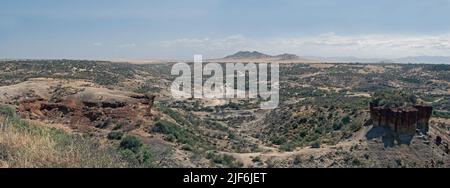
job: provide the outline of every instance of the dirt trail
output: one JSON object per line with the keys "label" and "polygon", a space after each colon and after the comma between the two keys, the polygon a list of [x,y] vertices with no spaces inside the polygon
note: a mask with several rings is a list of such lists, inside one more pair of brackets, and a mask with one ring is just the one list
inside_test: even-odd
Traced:
{"label": "dirt trail", "polygon": [[286,158],[298,155],[323,155],[337,148],[348,148],[360,142],[360,140],[365,140],[365,136],[371,127],[363,127],[357,132],[356,132],[354,136],[348,140],[343,141],[335,145],[331,146],[329,145],[325,145],[320,148],[312,148],[310,147],[297,149],[293,151],[289,152],[282,152],[275,148],[266,146],[261,146],[262,148],[266,148],[272,150],[271,152],[264,152],[244,153],[240,153],[222,152],[222,153],[231,155],[244,164],[244,167],[253,167],[253,158],[258,157],[263,161],[272,158]]}

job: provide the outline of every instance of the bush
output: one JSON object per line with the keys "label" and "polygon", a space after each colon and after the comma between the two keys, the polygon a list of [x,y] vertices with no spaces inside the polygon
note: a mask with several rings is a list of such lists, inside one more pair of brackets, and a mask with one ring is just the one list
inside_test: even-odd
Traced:
{"label": "bush", "polygon": [[234,157],[230,155],[224,154],[222,158],[223,158],[224,165],[225,164],[232,164],[235,159]]}
{"label": "bush", "polygon": [[437,111],[433,111],[433,116],[439,118],[443,118],[450,119],[450,112]]}
{"label": "bush", "polygon": [[321,147],[321,143],[319,141],[315,141],[311,143],[311,148],[320,148]]}
{"label": "bush", "polygon": [[343,125],[342,124],[341,122],[336,122],[334,123],[332,129],[333,127],[333,130],[337,131],[341,129]]}
{"label": "bush", "polygon": [[307,136],[307,134],[308,134],[306,130],[304,130],[299,133],[299,137],[303,138]]}
{"label": "bush", "polygon": [[194,150],[192,146],[188,144],[186,144],[182,146],[182,150],[189,151],[193,151]]}
{"label": "bush", "polygon": [[136,167],[155,167],[154,161],[154,155],[152,151],[147,146],[143,145],[141,139],[135,136],[127,135],[129,136],[124,137],[121,142],[120,145],[120,152],[127,162],[135,166]]}
{"label": "bush", "polygon": [[14,108],[10,106],[6,105],[0,105],[0,115],[3,115],[7,117],[14,117],[16,116],[16,112]]}
{"label": "bush", "polygon": [[344,117],[343,116],[342,120],[341,120],[344,125],[345,125],[349,124],[351,119],[350,118],[348,115]]}
{"label": "bush", "polygon": [[129,163],[134,166],[137,167],[155,167],[154,160],[155,162],[153,153],[149,148],[145,147],[140,147],[140,149],[136,152],[133,151],[128,149],[121,150],[122,157]]}
{"label": "bush", "polygon": [[176,142],[176,137],[175,136],[170,134],[171,135],[166,135],[164,138],[165,141],[172,142]]}
{"label": "bush", "polygon": [[121,140],[123,136],[123,133],[118,131],[113,131],[109,133],[107,137],[108,139],[113,140]]}
{"label": "bush", "polygon": [[361,166],[361,164],[362,164],[360,160],[356,158],[355,157],[352,161],[352,165],[357,166]]}
{"label": "bush", "polygon": [[276,137],[272,139],[272,143],[276,145],[281,145],[287,142],[286,138],[280,137]]}
{"label": "bush", "polygon": [[281,144],[280,149],[282,151],[286,151],[284,152],[288,151],[292,151],[293,150],[295,146],[291,143],[287,143],[282,145]]}
{"label": "bush", "polygon": [[252,162],[257,163],[257,162],[261,162],[261,157],[260,156],[256,156],[256,157],[252,159]]}
{"label": "bush", "polygon": [[352,122],[354,123],[351,123],[349,128],[350,128],[351,131],[355,132],[361,129],[362,125],[362,124],[356,122]]}
{"label": "bush", "polygon": [[121,142],[120,144],[120,148],[125,149],[127,149],[133,151],[135,153],[137,153],[142,146],[142,142],[141,142],[140,138],[136,137],[137,136],[133,136],[127,135],[129,136],[124,137]]}
{"label": "bush", "polygon": [[183,128],[171,122],[164,120],[159,120],[155,125],[152,130],[154,132],[165,134],[168,141],[176,141],[183,144],[187,144],[194,145],[194,143],[193,136],[189,133]]}
{"label": "bush", "polygon": [[190,126],[191,124],[182,114],[170,108],[164,106],[160,106],[160,110],[165,114],[166,114],[176,121],[177,123],[181,125],[185,125]]}
{"label": "bush", "polygon": [[206,154],[206,159],[208,159],[212,160],[215,156],[215,152],[208,151]]}
{"label": "bush", "polygon": [[295,156],[293,161],[294,165],[298,165],[301,164],[302,160],[300,155],[297,155]]}
{"label": "bush", "polygon": [[123,128],[123,124],[116,124],[113,128],[114,131],[119,130]]}
{"label": "bush", "polygon": [[236,160],[233,156],[226,154],[217,154],[211,153],[213,154],[209,154],[211,159],[210,160],[215,163],[217,164],[221,164],[227,167],[234,168],[238,168],[243,166],[243,163],[239,161]]}
{"label": "bush", "polygon": [[228,139],[233,140],[237,137],[236,136],[234,133],[230,132],[228,135]]}
{"label": "bush", "polygon": [[225,132],[229,130],[227,126],[224,123],[210,120],[207,120],[207,125],[213,129],[218,130]]}

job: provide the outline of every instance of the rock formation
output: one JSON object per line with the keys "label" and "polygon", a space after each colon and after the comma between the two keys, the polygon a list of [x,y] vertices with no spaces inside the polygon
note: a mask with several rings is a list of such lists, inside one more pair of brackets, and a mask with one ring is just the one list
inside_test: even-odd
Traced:
{"label": "rock formation", "polygon": [[68,124],[76,127],[84,125],[87,126],[95,126],[101,128],[105,128],[111,124],[112,124],[111,120],[117,123],[126,124],[136,124],[143,121],[147,118],[152,116],[151,110],[154,102],[155,96],[148,94],[133,94],[133,95],[120,98],[114,100],[85,99],[82,97],[71,96],[61,99],[56,102],[50,102],[41,98],[26,99],[18,102],[17,112],[24,118],[33,119],[50,120],[54,122]]}
{"label": "rock formation", "polygon": [[413,106],[419,111],[418,116],[417,128],[425,133],[427,133],[429,129],[429,121],[432,115],[433,108],[431,106],[415,105],[417,106]]}
{"label": "rock formation", "polygon": [[392,108],[377,106],[371,102],[370,107],[370,112],[374,127],[383,127],[388,128],[394,132],[398,134],[410,134],[414,135],[416,132],[416,130],[424,134],[428,133],[429,127],[429,121],[431,117],[433,108],[430,106],[420,105],[416,105],[412,107],[400,108]]}

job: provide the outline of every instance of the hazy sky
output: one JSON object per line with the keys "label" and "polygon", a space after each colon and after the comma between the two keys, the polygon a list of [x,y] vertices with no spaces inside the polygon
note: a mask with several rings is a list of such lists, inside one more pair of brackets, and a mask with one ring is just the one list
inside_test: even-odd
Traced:
{"label": "hazy sky", "polygon": [[0,58],[63,58],[86,59],[113,59],[118,58],[141,59],[190,59],[195,54],[202,54],[208,58],[221,57],[240,50],[256,50],[271,54],[288,52],[306,56],[348,56],[371,57],[391,57],[425,55],[450,55],[450,0],[278,0],[120,0],[0,0]]}

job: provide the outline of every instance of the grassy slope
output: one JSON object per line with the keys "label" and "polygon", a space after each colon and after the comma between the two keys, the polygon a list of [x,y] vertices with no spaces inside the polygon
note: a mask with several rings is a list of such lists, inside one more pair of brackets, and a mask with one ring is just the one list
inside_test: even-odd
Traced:
{"label": "grassy slope", "polygon": [[101,145],[97,140],[87,137],[68,133],[59,129],[44,127],[32,124],[17,117],[13,109],[5,106],[0,106],[0,167],[21,168],[38,168],[42,167],[55,168],[107,168],[140,167],[147,167],[146,165],[134,163],[129,157],[131,155],[124,155],[124,150]]}

